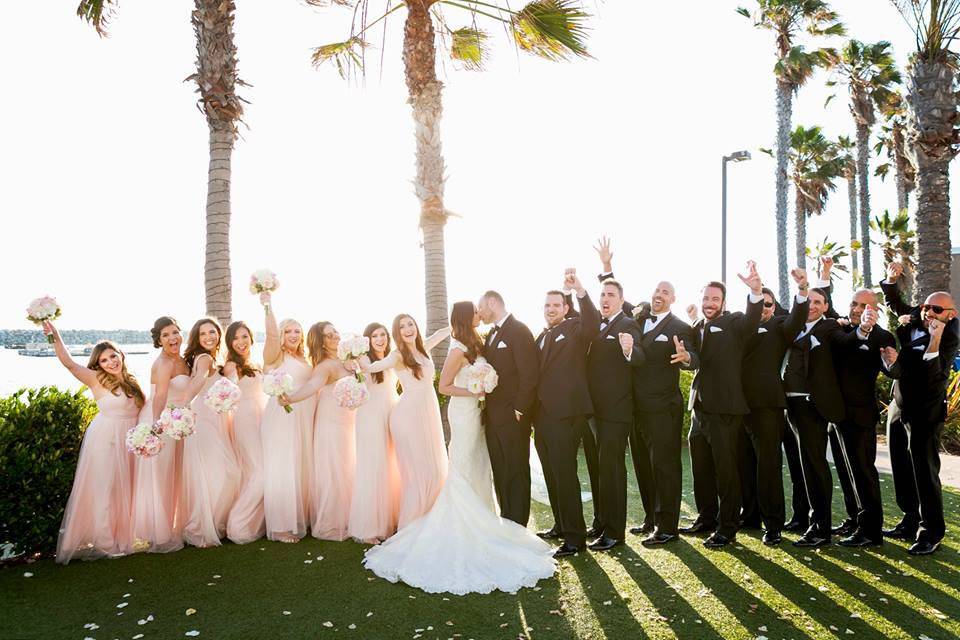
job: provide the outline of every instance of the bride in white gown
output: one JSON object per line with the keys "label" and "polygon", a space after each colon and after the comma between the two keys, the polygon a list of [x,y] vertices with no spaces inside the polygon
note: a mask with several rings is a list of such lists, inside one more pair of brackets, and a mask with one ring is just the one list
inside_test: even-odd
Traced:
{"label": "bride in white gown", "polygon": [[457,302],[450,317],[453,333],[449,354],[440,377],[440,392],[450,396],[448,414],[451,436],[448,453],[449,469],[445,485],[430,511],[409,524],[383,543],[368,550],[364,560],[365,568],[392,582],[401,581],[430,593],[487,593],[496,590],[512,593],[523,587],[533,587],[539,580],[551,577],[556,569],[552,548],[522,526],[499,517],[493,489],[492,473],[482,425],[478,398],[466,390],[467,369],[483,344],[475,329],[479,321],[473,302]]}

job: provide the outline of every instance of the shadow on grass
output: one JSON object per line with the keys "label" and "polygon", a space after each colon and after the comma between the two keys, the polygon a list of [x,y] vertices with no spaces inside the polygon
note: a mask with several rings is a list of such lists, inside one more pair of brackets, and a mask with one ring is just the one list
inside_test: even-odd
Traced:
{"label": "shadow on grass", "polygon": [[583,592],[606,637],[611,639],[620,638],[650,638],[649,634],[634,616],[605,571],[587,551],[580,554],[570,562],[571,568],[575,571],[580,582],[583,586]]}

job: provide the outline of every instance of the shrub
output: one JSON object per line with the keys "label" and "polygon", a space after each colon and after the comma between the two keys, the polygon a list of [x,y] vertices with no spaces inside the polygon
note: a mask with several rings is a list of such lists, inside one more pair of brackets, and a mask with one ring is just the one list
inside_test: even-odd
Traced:
{"label": "shrub", "polygon": [[687,409],[690,391],[694,376],[694,372],[686,370],[681,370],[680,373],[679,385],[683,396],[683,403],[684,413],[682,433],[682,441],[686,444],[691,423],[692,413]]}
{"label": "shrub", "polygon": [[14,544],[14,554],[52,553],[55,548],[63,513],[71,488],[84,431],[97,412],[96,404],[83,391],[65,392],[50,386],[34,389],[22,389],[7,398],[0,398],[0,476],[3,495],[0,501],[0,544]]}

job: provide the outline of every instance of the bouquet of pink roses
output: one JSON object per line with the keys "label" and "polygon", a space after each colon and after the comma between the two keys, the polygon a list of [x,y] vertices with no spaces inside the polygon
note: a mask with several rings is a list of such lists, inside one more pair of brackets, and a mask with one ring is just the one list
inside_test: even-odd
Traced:
{"label": "bouquet of pink roses", "polygon": [[256,271],[251,275],[249,288],[251,293],[256,294],[275,291],[279,286],[279,281],[275,273],[267,269],[261,269]]}
{"label": "bouquet of pink roses", "polygon": [[163,446],[163,442],[153,425],[147,423],[143,423],[130,428],[127,432],[125,441],[128,451],[142,458],[152,457],[158,454],[161,450]]}
{"label": "bouquet of pink roses", "polygon": [[[60,305],[53,297],[47,296],[43,296],[30,302],[27,309],[27,319],[36,325],[40,325],[46,321],[52,321],[60,317],[62,311]],[[47,339],[50,344],[54,342],[53,335],[48,335]]]}
{"label": "bouquet of pink roses", "polygon": [[228,378],[222,377],[213,384],[205,395],[204,402],[207,406],[217,413],[221,414],[232,410],[236,404],[241,398],[242,393],[238,385]]}
{"label": "bouquet of pink roses", "polygon": [[339,406],[350,409],[356,409],[366,401],[369,396],[369,392],[365,384],[353,376],[345,376],[336,382],[334,388],[334,396]]}
{"label": "bouquet of pink roses", "polygon": [[[292,376],[281,369],[275,369],[264,375],[262,386],[264,393],[272,397],[277,397],[291,393],[294,389],[294,382]],[[294,411],[290,405],[282,405],[287,413]]]}
{"label": "bouquet of pink roses", "polygon": [[189,407],[178,407],[171,404],[162,412],[157,424],[159,432],[174,440],[180,440],[193,434],[195,429],[196,419],[196,413]]}
{"label": "bouquet of pink roses", "polygon": [[485,406],[485,395],[492,392],[498,386],[499,378],[497,372],[484,358],[478,357],[476,361],[467,368],[467,390],[472,393],[476,394],[480,394],[479,403],[481,409]]}

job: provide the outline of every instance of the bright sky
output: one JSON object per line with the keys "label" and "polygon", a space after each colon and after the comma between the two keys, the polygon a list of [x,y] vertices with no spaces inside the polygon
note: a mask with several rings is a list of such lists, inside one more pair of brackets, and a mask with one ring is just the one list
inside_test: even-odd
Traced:
{"label": "bright sky", "polygon": [[[732,274],[752,257],[767,281],[775,285],[774,161],[756,150],[774,143],[773,37],[734,13],[738,1],[702,0],[692,3],[592,2],[591,60],[558,65],[519,54],[495,27],[494,56],[484,73],[457,71],[444,59],[444,150],[448,171],[446,206],[462,216],[447,225],[448,300],[475,299],[487,287],[500,290],[517,316],[535,328],[541,325],[542,292],[561,283],[564,267],[576,266],[593,291],[599,266],[591,245],[600,233],[614,237],[615,267],[630,300],[647,296],[659,278],[676,283],[679,313],[720,270],[720,162],[725,153],[748,148],[755,159],[729,167],[729,277],[734,295],[746,292]],[[62,302],[64,328],[145,328],[160,314],[173,314],[187,327],[203,312],[203,211],[206,196],[207,128],[186,78],[194,70],[195,44],[189,17],[193,2],[124,2],[104,41],[74,15],[75,0],[12,4],[0,26],[0,59],[4,60],[5,97],[0,103],[0,211],[4,211],[0,265],[7,275],[0,327],[27,327],[23,310],[30,299],[49,292]],[[329,318],[343,331],[358,331],[369,321],[389,322],[401,310],[423,318],[423,265],[412,186],[414,142],[401,65],[402,13],[389,23],[385,45],[378,32],[365,86],[344,84],[333,67],[311,68],[310,47],[346,37],[351,17],[349,9],[315,9],[296,2],[239,2],[236,25],[241,75],[248,83],[247,129],[233,156],[233,227],[234,316],[260,325],[261,310],[246,288],[249,273],[264,266],[278,272],[282,285],[274,300],[277,313],[309,323]],[[912,33],[888,2],[834,1],[852,36],[868,41],[890,39],[902,64],[913,45]],[[854,132],[844,92],[824,110],[823,75],[800,92],[793,123],[822,124],[831,136]],[[847,243],[847,196],[841,183],[824,217],[809,224],[810,245],[827,235]],[[871,180],[873,210],[896,207],[893,181]],[[453,28],[467,23],[466,16],[449,7],[446,14]],[[848,281],[841,285],[838,300],[847,300]]]}

